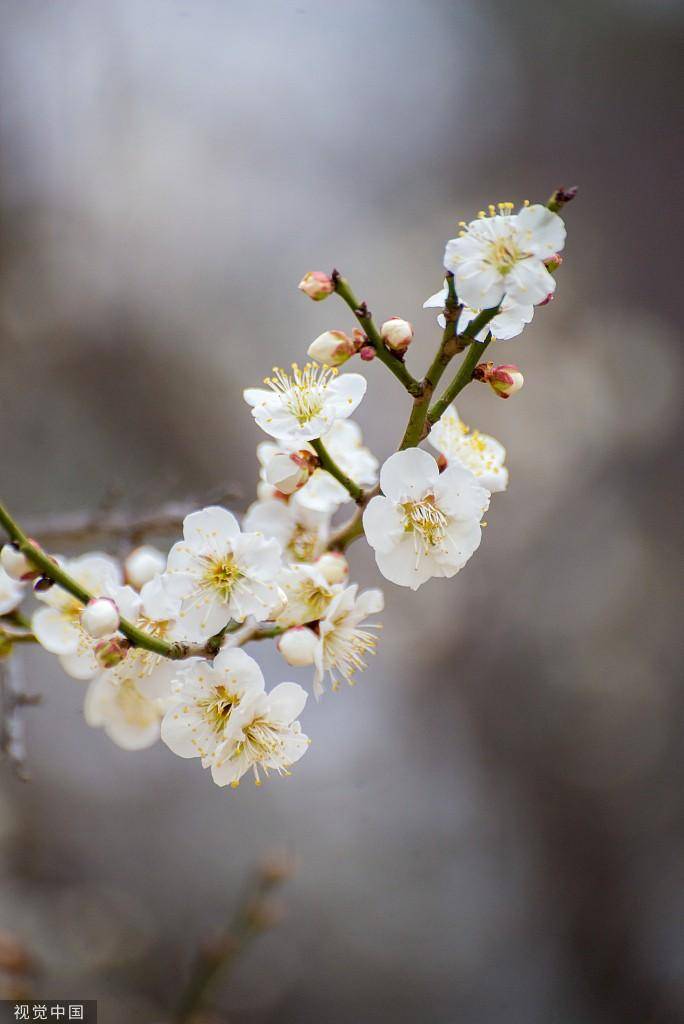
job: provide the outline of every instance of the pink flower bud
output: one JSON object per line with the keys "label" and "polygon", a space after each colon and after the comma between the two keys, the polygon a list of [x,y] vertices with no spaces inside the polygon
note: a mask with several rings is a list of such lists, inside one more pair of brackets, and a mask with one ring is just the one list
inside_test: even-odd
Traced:
{"label": "pink flower bud", "polygon": [[363,345],[359,351],[360,358],[364,361],[372,361],[376,356],[376,352],[374,348],[370,345]]}
{"label": "pink flower bud", "polygon": [[331,366],[338,366],[347,361],[357,350],[357,345],[348,335],[341,331],[331,330],[323,333],[312,342],[308,349],[308,355],[317,362]]}
{"label": "pink flower bud", "polygon": [[113,636],[99,641],[95,646],[94,651],[95,657],[99,665],[104,669],[109,669],[115,667],[123,661],[127,654],[131,645],[127,638],[120,636]]}
{"label": "pink flower bud", "polygon": [[318,558],[315,564],[315,568],[319,570],[326,580],[329,585],[333,585],[345,582],[349,575],[349,565],[344,555],[340,552],[326,552]]}
{"label": "pink flower bud", "polygon": [[383,323],[380,329],[380,334],[386,346],[394,352],[402,354],[408,349],[413,337],[413,326],[407,321],[398,317],[393,317]]}
{"label": "pink flower bud", "polygon": [[562,265],[563,261],[563,257],[559,254],[555,254],[544,261],[545,265],[550,272],[552,272]]}
{"label": "pink flower bud", "polygon": [[81,614],[81,624],[86,633],[95,638],[100,638],[115,632],[119,628],[120,619],[118,609],[115,603],[111,598],[99,597],[88,602]]}
{"label": "pink flower bud", "polygon": [[13,543],[8,543],[3,546],[0,552],[0,562],[7,575],[17,581],[25,581],[34,578],[40,574],[35,567],[19,548],[17,544]]}
{"label": "pink flower bud", "polygon": [[166,559],[162,552],[150,545],[142,545],[129,553],[124,564],[126,579],[134,587],[139,590],[146,583],[153,579],[164,571],[166,564]]}
{"label": "pink flower bud", "polygon": [[295,492],[307,482],[315,465],[315,459],[312,459],[309,453],[305,451],[291,454],[283,452],[278,452],[272,456],[265,469],[266,482],[282,494],[289,495]]}
{"label": "pink flower bud", "polygon": [[522,388],[524,383],[524,379],[523,375],[517,366],[513,364],[504,364],[494,368],[489,377],[488,382],[497,395],[503,398],[508,398]]}
{"label": "pink flower bud", "polygon": [[334,291],[334,285],[331,277],[323,272],[317,271],[312,271],[305,274],[298,286],[299,290],[315,301],[320,301],[326,298]]}
{"label": "pink flower bud", "polygon": [[278,649],[285,660],[289,665],[299,667],[311,665],[314,660],[314,656],[318,643],[317,635],[309,628],[305,626],[300,626],[289,629],[281,635],[277,642]]}

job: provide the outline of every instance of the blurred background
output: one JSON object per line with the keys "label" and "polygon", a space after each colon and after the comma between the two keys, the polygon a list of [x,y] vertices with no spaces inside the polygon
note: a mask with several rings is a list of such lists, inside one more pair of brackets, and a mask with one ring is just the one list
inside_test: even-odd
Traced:
{"label": "blurred background", "polygon": [[[409,363],[419,374],[438,342],[434,314],[420,306],[440,285],[443,241],[490,200],[543,201],[557,185],[579,184],[580,196],[565,212],[569,235],[556,298],[519,340],[501,343],[493,358],[523,367],[526,389],[510,403],[472,386],[458,407],[464,419],[506,444],[512,483],[492,504],[482,548],[455,581],[435,581],[414,595],[389,585],[380,652],[358,684],[305,709],[304,726],[315,741],[291,779],[227,792],[162,746],[127,754],[83,723],[83,689],[40,650],[24,658],[29,686],[44,702],[26,713],[30,784],[3,768],[0,801],[0,929],[23,941],[39,964],[38,996],[98,998],[101,1022],[164,1020],[198,945],[224,926],[257,859],[282,847],[297,859],[297,872],[283,892],[283,923],[253,944],[216,995],[217,1021],[358,1024],[665,1024],[684,1019],[684,691],[678,679],[676,479],[680,461],[678,200],[677,63],[683,40],[684,6],[676,0],[583,0],[557,5],[531,0],[366,0],[239,3],[234,0],[4,0],[0,5],[0,418],[3,497],[20,519],[98,508],[114,491],[121,506],[146,511],[168,500],[230,488],[238,510],[252,500],[259,434],[240,395],[276,363],[298,358],[321,330],[353,326],[342,302],[310,303],[295,290],[304,270],[339,266],[378,317],[401,314],[417,326]],[[400,438],[408,408],[398,386],[377,362],[367,367],[371,393],[357,416],[374,451],[384,459]],[[352,550],[352,574],[366,584],[377,580],[372,554],[361,543]],[[289,675],[272,647],[257,651],[272,682]]]}

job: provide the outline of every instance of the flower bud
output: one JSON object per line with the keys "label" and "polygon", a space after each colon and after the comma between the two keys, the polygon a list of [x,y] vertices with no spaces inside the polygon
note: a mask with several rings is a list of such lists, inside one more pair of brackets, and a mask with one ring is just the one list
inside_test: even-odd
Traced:
{"label": "flower bud", "polygon": [[369,345],[363,345],[359,351],[360,358],[364,361],[372,361],[376,356],[376,352],[373,346]]}
{"label": "flower bud", "polygon": [[120,621],[118,609],[115,603],[111,598],[99,597],[90,600],[81,613],[81,624],[84,630],[92,637],[97,639],[113,633],[118,629]]}
{"label": "flower bud", "polygon": [[561,266],[563,262],[563,258],[560,254],[556,253],[544,261],[546,268],[552,273]]}
{"label": "flower bud", "polygon": [[277,489],[281,494],[288,495],[292,494],[307,482],[315,465],[315,461],[307,451],[293,453],[278,452],[272,456],[265,469],[266,482]]}
{"label": "flower bud", "polygon": [[319,570],[329,585],[333,585],[345,582],[349,574],[349,565],[344,555],[340,552],[327,552],[320,556],[315,564],[315,568]]}
{"label": "flower bud", "polygon": [[393,317],[383,323],[380,329],[380,334],[386,346],[394,352],[402,354],[408,349],[413,337],[413,326],[407,321],[398,317]]}
{"label": "flower bud", "polygon": [[0,562],[7,575],[17,581],[27,580],[33,578],[39,574],[31,562],[20,550],[17,544],[13,543],[8,543],[3,546],[0,552]]}
{"label": "flower bud", "polygon": [[311,629],[305,626],[299,626],[287,630],[282,634],[277,642],[278,649],[285,660],[289,665],[299,667],[311,665],[314,660],[314,655],[318,642],[316,635]]}
{"label": "flower bud", "polygon": [[299,290],[315,301],[320,301],[326,298],[334,291],[334,285],[331,277],[323,272],[317,271],[312,271],[305,274],[298,286]]}
{"label": "flower bud", "polygon": [[307,351],[310,357],[320,363],[332,366],[339,366],[350,358],[357,350],[357,346],[352,339],[342,331],[332,330],[323,333],[312,342]]}
{"label": "flower bud", "polygon": [[131,645],[127,638],[120,636],[115,636],[100,640],[95,646],[94,651],[95,657],[99,665],[104,669],[109,669],[114,667],[121,663],[126,656]]}
{"label": "flower bud", "polygon": [[54,586],[54,581],[46,576],[38,576],[33,585],[34,592],[39,593],[46,592]]}
{"label": "flower bud", "polygon": [[134,587],[139,590],[148,582],[163,572],[166,565],[166,559],[163,553],[151,545],[143,545],[130,552],[125,561],[124,566],[127,581]]}
{"label": "flower bud", "polygon": [[514,394],[522,388],[524,383],[524,379],[523,375],[517,366],[513,364],[505,364],[495,367],[491,372],[488,382],[497,395],[503,398],[507,398]]}

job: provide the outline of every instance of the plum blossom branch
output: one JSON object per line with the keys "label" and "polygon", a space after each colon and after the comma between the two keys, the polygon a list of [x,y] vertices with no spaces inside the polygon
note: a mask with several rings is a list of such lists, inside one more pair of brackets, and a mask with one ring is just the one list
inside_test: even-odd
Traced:
{"label": "plum blossom branch", "polygon": [[[441,398],[432,405],[427,414],[427,422],[431,425],[437,422],[456,397],[473,378],[473,372],[482,355],[488,346],[492,337],[490,332],[484,342],[472,340],[468,351],[456,375],[450,384],[445,390]],[[488,310],[487,313],[491,313],[491,317],[495,316],[496,310]]]}
{"label": "plum blossom branch", "polygon": [[355,315],[376,355],[388,368],[412,396],[416,397],[421,395],[422,384],[412,376],[406,367],[402,359],[395,355],[385,346],[379,331],[365,302],[360,302],[350,287],[348,282],[337,271],[333,271],[332,278],[336,293],[342,298]]}
{"label": "plum blossom branch", "polygon": [[[30,540],[8,512],[4,505],[0,503],[0,523],[17,547],[45,578],[60,586],[85,606],[92,600],[92,595],[72,577],[36,544]],[[173,660],[180,660],[196,655],[211,653],[212,638],[205,644],[194,645],[177,642],[170,643],[146,633],[121,617],[118,629],[129,641],[132,645]]]}
{"label": "plum blossom branch", "polygon": [[314,439],[310,442],[317,455],[320,463],[321,468],[325,470],[338,480],[354,500],[358,503],[362,502],[364,497],[364,492],[348,475],[344,473],[331,456],[320,439]]}

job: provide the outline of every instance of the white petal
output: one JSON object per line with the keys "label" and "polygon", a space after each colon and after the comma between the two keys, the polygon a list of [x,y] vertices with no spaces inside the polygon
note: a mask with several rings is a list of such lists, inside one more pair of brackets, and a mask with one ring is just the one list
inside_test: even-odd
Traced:
{"label": "white petal", "polygon": [[556,285],[555,279],[548,271],[542,262],[533,256],[529,259],[517,262],[506,277],[506,287],[508,295],[517,302],[521,304],[536,304],[543,301],[547,296],[555,291]]}
{"label": "white petal", "polygon": [[565,243],[566,231],[564,223],[560,216],[540,204],[535,204],[521,210],[517,215],[516,220],[522,246],[527,250],[544,259],[548,258],[563,249]]}
{"label": "white petal", "polygon": [[197,512],[192,513],[185,518],[183,526],[183,533],[186,543],[196,550],[204,550],[208,547],[213,548],[217,542],[222,542],[237,536],[240,532],[239,524],[235,516],[226,509],[216,506],[211,506]]}
{"label": "white petal", "polygon": [[381,496],[375,496],[370,501],[363,513],[363,525],[366,538],[371,547],[378,551],[391,551],[403,534],[403,520],[395,503],[388,498]]}
{"label": "white petal", "polygon": [[430,296],[423,304],[423,308],[443,308],[448,296],[448,289],[445,285],[441,290]]}
{"label": "white petal", "polygon": [[361,593],[356,601],[354,613],[359,616],[359,620],[364,619],[370,615],[375,614],[383,610],[385,602],[383,592],[375,587]]}
{"label": "white petal", "polygon": [[264,691],[265,685],[263,674],[257,662],[243,650],[239,648],[222,649],[213,661],[214,672],[226,682],[228,691],[243,697]]}
{"label": "white petal", "polygon": [[427,452],[418,448],[410,448],[394,453],[383,465],[380,472],[380,486],[386,496],[396,502],[419,499],[432,489],[439,476],[439,470],[435,459]]}
{"label": "white petal", "polygon": [[83,681],[88,680],[99,674],[102,670],[94,656],[92,649],[80,649],[70,654],[59,656],[60,662],[65,672],[72,678]]}
{"label": "white petal", "polygon": [[367,387],[367,381],[362,375],[354,373],[345,373],[337,376],[329,385],[327,389],[327,396],[333,400],[337,416],[343,418],[352,414],[364,397]]}
{"label": "white petal", "polygon": [[77,650],[80,638],[80,630],[78,626],[63,616],[57,608],[42,608],[35,613],[32,620],[32,629],[40,644],[51,653],[59,655],[65,655],[72,654]]}
{"label": "white petal", "polygon": [[273,397],[273,392],[267,389],[255,388],[247,388],[243,390],[244,400],[252,407],[258,406]]}
{"label": "white petal", "polygon": [[301,686],[292,682],[283,682],[275,687],[268,695],[269,718],[275,721],[290,724],[297,718],[302,711],[307,701],[307,693]]}
{"label": "white petal", "polygon": [[450,517],[460,519],[472,519],[478,522],[489,505],[489,492],[480,485],[476,477],[467,469],[460,465],[454,463],[449,465],[445,471],[441,474],[434,491],[438,506]]}
{"label": "white petal", "polygon": [[382,575],[391,582],[401,586],[407,586],[415,590],[435,573],[430,560],[422,555],[417,559],[412,537],[408,536],[389,552],[376,551],[376,562]]}

